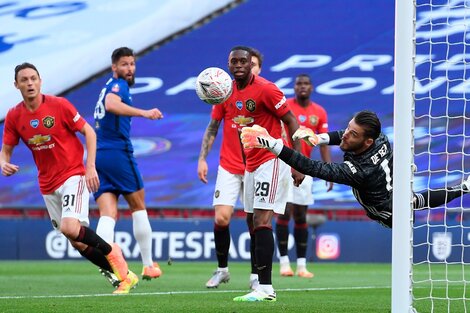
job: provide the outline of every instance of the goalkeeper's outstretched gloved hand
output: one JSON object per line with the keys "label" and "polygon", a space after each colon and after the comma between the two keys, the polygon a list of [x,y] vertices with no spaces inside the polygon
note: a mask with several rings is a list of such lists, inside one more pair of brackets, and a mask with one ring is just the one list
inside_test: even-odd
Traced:
{"label": "goalkeeper's outstretched gloved hand", "polygon": [[268,149],[274,152],[274,149],[276,146],[281,149],[276,149],[280,151],[276,153],[277,155],[282,149],[283,144],[281,139],[276,139],[270,136],[266,129],[256,124],[251,127],[243,127],[241,133],[241,140],[243,145],[245,149],[258,148],[263,148]]}
{"label": "goalkeeper's outstretched gloved hand", "polygon": [[319,140],[318,136],[313,132],[313,130],[304,126],[300,126],[293,135],[292,138],[293,140],[300,139],[304,140],[305,142],[311,146],[315,146],[318,144]]}

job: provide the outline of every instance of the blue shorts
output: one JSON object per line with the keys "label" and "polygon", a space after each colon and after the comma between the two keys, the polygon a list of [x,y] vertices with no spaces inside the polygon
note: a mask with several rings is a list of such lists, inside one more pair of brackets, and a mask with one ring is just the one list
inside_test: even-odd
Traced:
{"label": "blue shorts", "polygon": [[143,188],[143,180],[132,152],[121,150],[98,150],[96,158],[96,167],[100,181],[100,186],[97,192],[93,194],[95,201],[102,193],[109,192],[116,194],[117,196],[135,192]]}

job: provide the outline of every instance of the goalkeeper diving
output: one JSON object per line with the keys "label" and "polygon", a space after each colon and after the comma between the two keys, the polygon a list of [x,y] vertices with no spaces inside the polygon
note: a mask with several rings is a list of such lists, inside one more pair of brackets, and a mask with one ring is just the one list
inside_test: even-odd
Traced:
{"label": "goalkeeper diving", "polygon": [[[269,150],[293,168],[301,173],[328,181],[351,186],[354,195],[357,200],[366,211],[368,217],[387,227],[392,228],[392,216],[393,154],[390,143],[387,137],[381,130],[381,122],[374,112],[364,110],[355,114],[345,130],[335,131],[316,135],[309,129],[301,127],[293,135],[294,140],[300,139],[313,146],[325,144],[330,145],[338,145],[344,153],[344,163],[329,163],[311,159],[284,145],[281,139],[275,139],[263,128],[257,125],[242,128],[241,139],[245,148],[264,148]],[[470,192],[470,181],[467,177],[461,184],[445,189],[435,190],[428,190],[418,193],[413,193],[413,208],[416,210],[436,207],[441,205]]]}

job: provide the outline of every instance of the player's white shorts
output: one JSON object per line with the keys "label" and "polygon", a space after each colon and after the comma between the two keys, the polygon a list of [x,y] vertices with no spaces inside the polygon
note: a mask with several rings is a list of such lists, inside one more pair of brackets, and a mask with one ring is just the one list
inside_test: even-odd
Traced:
{"label": "player's white shorts", "polygon": [[213,199],[213,206],[218,205],[227,205],[235,207],[238,198],[243,204],[243,175],[232,174],[223,168],[219,165],[218,170],[214,194]]}
{"label": "player's white shorts", "polygon": [[264,163],[253,172],[245,172],[244,183],[244,212],[253,213],[253,208],[261,209],[272,210],[277,214],[284,214],[288,191],[288,184],[292,184],[291,171],[289,166],[278,158],[275,158]]}
{"label": "player's white shorts", "polygon": [[304,179],[299,187],[295,187],[292,183],[288,193],[287,202],[299,205],[304,205],[308,206],[313,204],[314,200],[312,192],[313,190],[313,178],[306,175]]}
{"label": "player's white shorts", "polygon": [[77,175],[69,178],[58,188],[52,194],[44,195],[43,196],[52,224],[55,229],[60,230],[61,219],[65,217],[70,217],[78,219],[82,225],[89,226],[89,192],[86,185],[85,177]]}

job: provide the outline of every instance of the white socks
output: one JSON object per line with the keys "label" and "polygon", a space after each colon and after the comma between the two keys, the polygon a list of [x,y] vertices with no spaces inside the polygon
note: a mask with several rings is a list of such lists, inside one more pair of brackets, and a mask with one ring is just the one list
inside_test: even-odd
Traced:
{"label": "white socks", "polygon": [[104,240],[108,243],[113,243],[114,241],[114,230],[116,221],[112,218],[108,216],[103,216],[99,218],[98,224],[96,229],[96,233]]}
{"label": "white socks", "polygon": [[153,266],[152,253],[152,231],[146,210],[140,210],[132,213],[133,225],[133,230],[134,236],[139,246],[141,253],[142,262],[144,266]]}
{"label": "white socks", "polygon": [[290,263],[289,258],[289,256],[287,255],[283,256],[280,256],[279,261],[280,259],[280,264],[283,265],[288,265]]}
{"label": "white socks", "polygon": [[297,267],[306,268],[306,258],[298,258],[297,261]]}

